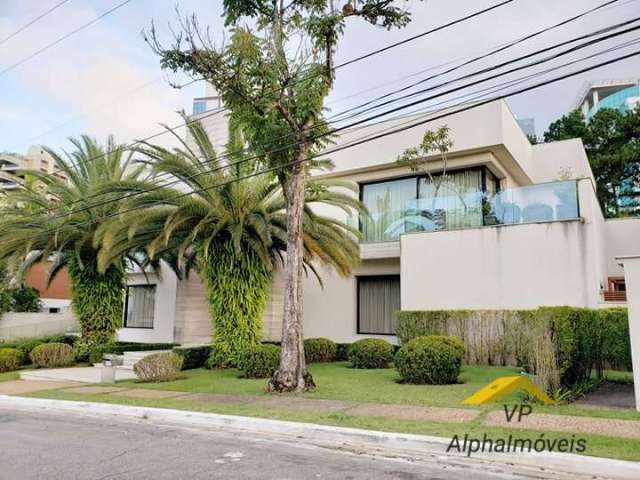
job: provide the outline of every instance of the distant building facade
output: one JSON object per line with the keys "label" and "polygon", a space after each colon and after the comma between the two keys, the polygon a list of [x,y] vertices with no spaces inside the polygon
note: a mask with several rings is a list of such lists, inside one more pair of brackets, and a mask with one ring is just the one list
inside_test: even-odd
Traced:
{"label": "distant building facade", "polygon": [[604,108],[609,108],[618,110],[623,112],[628,111],[640,104],[640,76],[639,78],[624,80],[610,80],[589,82],[583,89],[575,105],[575,109],[581,110],[586,120],[590,120],[598,111]]}
{"label": "distant building facade", "polygon": [[39,145],[34,145],[30,147],[25,155],[14,153],[0,153],[0,190],[14,190],[22,187],[25,177],[29,171],[37,171],[56,176],[63,179],[66,178],[62,171],[55,165],[52,157]]}

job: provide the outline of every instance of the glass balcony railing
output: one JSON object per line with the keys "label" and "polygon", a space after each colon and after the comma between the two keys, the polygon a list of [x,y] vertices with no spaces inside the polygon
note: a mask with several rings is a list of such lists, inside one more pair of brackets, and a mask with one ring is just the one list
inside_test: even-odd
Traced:
{"label": "glass balcony railing", "polygon": [[404,210],[398,210],[371,212],[360,219],[360,226],[363,236],[363,242],[381,242],[398,240],[401,234],[415,232],[430,232],[474,228],[495,225],[509,225],[577,219],[579,215],[577,184],[576,180],[570,180],[508,189],[494,194],[483,192],[476,192],[456,194],[450,191],[432,198],[423,198],[407,201]]}

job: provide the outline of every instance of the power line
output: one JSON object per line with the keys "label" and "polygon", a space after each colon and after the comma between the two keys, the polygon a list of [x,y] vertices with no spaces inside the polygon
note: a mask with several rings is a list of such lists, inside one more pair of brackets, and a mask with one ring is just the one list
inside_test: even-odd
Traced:
{"label": "power line", "polygon": [[[444,29],[488,12],[513,1],[509,0],[493,6],[473,13],[464,17],[426,31],[414,36],[365,55],[358,58],[352,59],[342,64],[332,67],[332,71],[342,67],[383,52],[430,34]],[[123,148],[132,148],[140,144],[167,133],[166,129],[162,131],[132,142],[128,145]],[[216,115],[225,111],[225,107],[209,112],[193,120],[201,120]],[[172,128],[175,129],[189,125],[191,121],[187,121]],[[127,0],[110,11],[104,13],[103,16],[131,1]],[[202,80],[203,79],[195,79],[182,85],[183,87]],[[7,70],[15,67],[17,64],[0,72],[0,76]],[[96,159],[105,155],[101,154],[89,159],[90,160]],[[620,0],[611,0],[609,4]],[[89,25],[85,25],[79,29],[84,28]],[[69,36],[75,32],[72,32],[66,36]],[[48,45],[46,49],[54,45]],[[56,41],[59,42],[65,38]],[[28,58],[21,62],[27,61]],[[94,19],[94,22],[99,19]]]}
{"label": "power line", "polygon": [[[492,97],[473,104],[432,117],[405,125],[385,132],[367,136],[367,138],[353,141],[346,145],[342,145],[310,156],[303,160],[296,160],[280,166],[270,168],[208,187],[181,194],[172,200],[221,187],[226,185],[269,173],[281,168],[291,166],[301,162],[307,162],[313,159],[331,154],[391,135],[399,133],[443,118],[479,107],[495,101],[519,95],[568,78],[621,61],[640,55],[640,50],[624,55],[575,71],[526,87],[501,95]],[[99,219],[92,219],[73,226],[74,229],[82,226],[104,221],[110,218],[153,206],[153,202],[151,205],[145,205],[127,210],[114,212]],[[54,233],[56,229],[49,232],[43,232],[43,234]]]}
{"label": "power line", "polygon": [[63,5],[70,0],[63,0],[56,4],[21,27],[6,37],[0,40],[0,45],[4,44],[9,40],[25,30],[37,22]]}
{"label": "power line", "polygon": [[[354,63],[387,51],[391,49],[408,43],[428,35],[445,29],[452,26],[456,25],[465,21],[484,14],[513,2],[513,0],[507,0],[497,4],[496,4],[453,21],[399,41],[365,54],[349,60],[335,66],[334,69],[338,69]],[[620,0],[612,0],[608,3],[614,3]]]}
{"label": "power line", "polygon": [[[284,167],[288,167],[320,157],[328,155],[391,135],[399,133],[449,116],[467,111],[487,104],[496,101],[519,95],[526,92],[599,68],[640,55],[640,50],[591,66],[527,87],[522,88],[506,94],[490,98],[464,107],[457,110],[448,112],[395,129],[369,137],[364,140],[355,141],[347,145],[337,147],[311,156],[304,160],[297,160],[275,167],[270,168],[211,186],[185,193],[173,198],[173,200],[200,193],[261,175],[271,173]],[[146,205],[116,212],[95,220],[90,220],[80,225],[93,223],[147,208],[154,205]]]}
{"label": "power line", "polygon": [[83,30],[96,23],[108,15],[123,7],[133,0],[126,0],[115,6],[96,17],[92,20],[86,23],[48,44],[19,61],[7,67],[0,71],[0,76],[1,76],[25,63],[75,34]]}
{"label": "power line", "polygon": [[[494,75],[487,78],[477,80],[418,100],[354,122],[344,126],[334,128],[315,139],[326,137],[388,115],[464,89],[528,68],[544,63],[608,39],[640,29],[640,25],[632,28],[576,46],[548,57]],[[217,166],[211,170],[200,172],[194,176],[188,178],[192,180],[196,177],[208,173],[212,173],[260,158],[256,155],[239,161]],[[421,91],[416,94],[424,93],[459,81],[466,78],[475,76],[499,68],[504,65],[499,65],[490,69],[484,69]],[[146,190],[131,193],[124,196],[120,200],[147,193],[171,186],[184,181],[184,179],[177,179],[165,184],[158,184]],[[73,211],[58,215],[54,219],[99,207],[114,201],[110,199],[106,199]],[[205,159],[205,163],[208,163],[230,157],[235,153],[240,153],[248,150],[244,148],[236,152],[228,152],[213,159]],[[528,58],[541,52],[545,52],[556,47],[547,47],[537,51],[504,63],[507,64],[512,63],[523,58]],[[415,94],[414,94],[389,101],[382,105],[370,108],[353,116],[359,116],[369,111],[377,109],[384,105],[397,102]],[[564,65],[566,66],[607,53],[612,50],[607,50]],[[266,153],[273,153],[294,147],[300,142],[295,142]],[[314,130],[317,126],[309,127],[309,131]],[[279,139],[286,139],[289,135],[285,135]],[[594,34],[590,34],[582,37],[588,37]],[[572,42],[564,42],[560,45]]]}
{"label": "power line", "polygon": [[[393,93],[405,91],[435,78],[452,72],[464,67],[482,60],[511,48],[517,45],[555,29],[566,25],[574,21],[589,15],[607,7],[610,7],[620,0],[612,0],[605,3],[585,11],[579,14],[552,25],[533,32],[496,48],[482,55],[473,58],[438,74],[422,79],[399,90]],[[593,33],[590,35],[595,35],[637,21],[637,18],[633,20],[620,23]],[[367,105],[388,97],[394,93],[380,96],[364,105]],[[565,44],[585,38],[586,37],[577,37],[570,41],[564,43]],[[557,45],[549,49],[557,48],[562,45]]]}
{"label": "power line", "polygon": [[[179,180],[168,184],[159,185],[146,190],[133,192],[116,200],[110,199],[70,212],[61,215],[53,218],[59,218],[76,213],[80,213],[110,203],[146,193],[150,193],[156,190],[169,187],[173,184],[181,182]],[[576,60],[567,64],[557,66],[542,72],[538,72],[522,78],[515,80],[515,83],[520,83],[523,81],[576,63],[618,49],[628,46],[632,43],[627,42],[626,44],[620,45],[598,53],[593,54],[585,58]],[[559,77],[558,80],[560,80],[594,69],[629,57],[625,56],[618,60],[614,59],[582,70]],[[396,108],[392,111],[399,111],[420,104],[437,97],[442,96],[442,94],[438,94]],[[207,173],[212,173],[223,168],[228,168],[251,160],[258,157],[249,157],[249,158],[197,174],[197,176]],[[359,121],[346,126],[333,129],[319,137],[329,136],[346,129],[350,129],[364,122]],[[489,101],[506,98],[553,82],[544,82],[536,86],[530,87],[517,91],[517,93],[497,97],[493,97]],[[348,148],[343,145],[322,152],[309,158],[310,160],[319,156],[324,156]],[[290,163],[273,167],[262,171],[262,173],[269,173],[294,164]],[[384,112],[368,119],[366,121],[388,115],[390,112]],[[129,212],[125,211],[108,215],[103,218],[110,218],[116,215]],[[369,139],[374,140],[383,137],[387,135],[377,135]],[[424,122],[412,125],[411,127],[434,120],[441,117],[438,117]],[[355,146],[364,143],[363,140],[349,146]],[[473,105],[476,106],[484,105],[489,102],[483,102]],[[196,193],[200,190],[196,190],[187,193],[187,195]],[[249,178],[257,175],[252,174],[249,176],[240,179]],[[507,82],[507,84],[513,84],[513,81]],[[289,145],[282,148],[288,148],[292,145]],[[393,130],[395,132],[404,130]],[[635,39],[634,43],[639,43]],[[182,198],[182,194],[177,198]],[[446,116],[454,113],[448,113]],[[226,182],[221,185],[226,185]],[[143,207],[148,207],[148,204]],[[199,191],[206,191],[206,189]]]}
{"label": "power line", "polygon": [[[482,82],[513,73],[520,70],[556,59],[618,36],[626,34],[640,29],[640,24],[633,27],[598,38],[570,48],[561,52],[557,53],[531,63],[510,69],[488,78],[479,80],[470,84],[466,84],[466,86],[472,86],[477,83]],[[455,82],[477,76],[503,67],[557,48],[574,42],[578,40],[601,34],[601,30],[594,33],[585,35],[576,39],[569,40],[553,46],[544,48],[539,50],[499,64],[465,75],[454,80]],[[437,85],[431,86],[402,96],[391,100],[386,101],[371,108],[376,109],[399,101],[408,98],[440,88],[452,82],[444,82]],[[634,23],[640,20],[640,17],[624,23],[622,24]],[[405,89],[400,89],[387,95],[389,97]],[[451,93],[457,89],[446,91],[445,93]],[[345,120],[351,117],[349,117],[340,120]],[[357,113],[354,116],[361,114]]]}

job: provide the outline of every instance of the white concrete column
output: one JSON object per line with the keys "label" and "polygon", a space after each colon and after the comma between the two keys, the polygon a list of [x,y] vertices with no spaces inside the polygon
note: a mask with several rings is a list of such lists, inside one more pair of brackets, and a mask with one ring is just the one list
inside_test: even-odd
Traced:
{"label": "white concrete column", "polygon": [[623,267],[625,279],[627,295],[627,302],[629,321],[629,330],[631,342],[632,363],[634,378],[634,385],[636,406],[636,410],[640,411],[640,255],[617,257],[617,259]]}

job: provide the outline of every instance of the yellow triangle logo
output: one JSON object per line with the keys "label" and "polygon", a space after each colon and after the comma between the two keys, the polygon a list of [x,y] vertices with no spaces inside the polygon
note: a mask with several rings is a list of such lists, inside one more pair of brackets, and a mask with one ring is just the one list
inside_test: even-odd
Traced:
{"label": "yellow triangle logo", "polygon": [[555,402],[542,390],[530,381],[527,377],[521,376],[511,376],[507,377],[500,377],[476,392],[472,395],[464,400],[462,404],[475,405],[479,405],[492,403],[517,390],[524,390],[545,404],[554,404]]}

